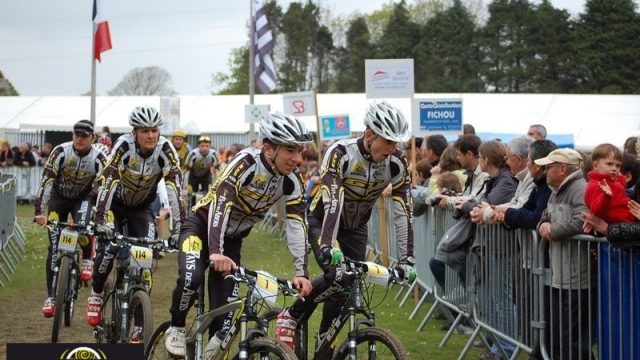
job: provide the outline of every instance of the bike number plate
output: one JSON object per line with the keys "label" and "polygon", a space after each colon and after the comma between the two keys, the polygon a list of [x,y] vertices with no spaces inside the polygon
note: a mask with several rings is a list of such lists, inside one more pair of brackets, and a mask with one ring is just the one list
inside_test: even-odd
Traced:
{"label": "bike number plate", "polygon": [[141,268],[151,269],[152,265],[153,257],[153,253],[151,249],[145,247],[132,245],[130,248],[130,252],[131,256]]}
{"label": "bike number plate", "polygon": [[371,262],[366,262],[367,266],[367,281],[371,282],[371,283],[384,286],[388,285],[389,280],[390,276],[389,272],[387,268],[378,264]]}
{"label": "bike number plate", "polygon": [[58,246],[58,250],[68,252],[75,252],[76,246],[78,239],[78,232],[74,230],[68,229],[62,229],[60,235]]}
{"label": "bike number plate", "polygon": [[276,305],[278,292],[278,286],[277,279],[273,276],[263,271],[257,271],[258,275],[256,278],[256,297],[264,299],[268,303],[272,305]]}

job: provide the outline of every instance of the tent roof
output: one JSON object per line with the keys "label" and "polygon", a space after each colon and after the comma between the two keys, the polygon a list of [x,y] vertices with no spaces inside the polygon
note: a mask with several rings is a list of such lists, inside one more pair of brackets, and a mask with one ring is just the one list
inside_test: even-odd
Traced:
{"label": "tent roof", "polygon": [[[476,132],[524,134],[530,124],[539,123],[545,125],[551,134],[572,134],[576,147],[590,148],[605,141],[621,146],[627,137],[639,135],[640,115],[640,95],[563,95],[541,94],[416,94],[414,98],[463,98],[463,122],[474,125]],[[0,97],[0,129],[38,129],[68,131],[77,120],[90,117],[90,96],[62,97],[58,96],[30,97],[14,97]],[[244,122],[244,105],[249,103],[249,95],[223,95],[219,96],[180,96],[180,126],[190,133],[246,133],[250,126]],[[150,105],[159,108],[161,98],[156,96],[140,97],[118,97],[98,96],[96,100],[96,128],[108,125],[113,132],[129,132],[128,115],[135,106]],[[362,122],[368,102],[364,94],[318,94],[318,111],[320,115],[349,114],[352,131],[362,131],[364,127]],[[272,111],[283,111],[282,95],[255,95],[255,104],[269,104]],[[409,99],[388,99],[390,103],[400,108],[407,118],[411,118],[411,103]],[[304,121],[310,129],[316,129],[315,118],[305,116]]]}

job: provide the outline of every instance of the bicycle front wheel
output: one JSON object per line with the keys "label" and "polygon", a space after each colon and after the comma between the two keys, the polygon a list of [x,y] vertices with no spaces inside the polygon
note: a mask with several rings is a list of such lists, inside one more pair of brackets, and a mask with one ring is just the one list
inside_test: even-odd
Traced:
{"label": "bicycle front wheel", "polygon": [[58,340],[60,326],[66,302],[69,279],[69,275],[71,270],[71,260],[64,255],[61,260],[57,276],[56,288],[55,309],[52,332],[51,342],[56,343]]}
{"label": "bicycle front wheel", "polygon": [[[269,359],[292,360],[297,360],[295,353],[284,344],[274,339],[262,337],[250,340],[249,344],[248,359]],[[233,360],[239,360],[239,354],[236,354],[233,358]]]}
{"label": "bicycle front wheel", "polygon": [[[403,359],[408,359],[408,356],[400,340],[391,333],[381,329],[372,327],[357,330],[356,345],[357,359],[394,359],[398,360]],[[333,357],[334,360],[349,359],[349,343],[348,338],[340,347]]]}
{"label": "bicycle front wheel", "polygon": [[165,345],[165,332],[169,329],[170,325],[170,321],[166,321],[161,324],[154,330],[147,343],[145,349],[144,358],[147,360],[159,360],[174,359],[166,350]]}
{"label": "bicycle front wheel", "polygon": [[127,326],[129,332],[127,338],[128,342],[135,343],[143,342],[146,345],[151,337],[153,330],[153,318],[151,302],[148,294],[145,291],[139,290],[132,294],[129,306],[128,327]]}

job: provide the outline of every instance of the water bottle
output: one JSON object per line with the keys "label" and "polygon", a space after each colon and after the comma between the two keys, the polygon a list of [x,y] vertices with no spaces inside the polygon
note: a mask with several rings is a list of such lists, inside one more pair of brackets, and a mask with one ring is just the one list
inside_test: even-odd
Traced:
{"label": "water bottle", "polygon": [[205,354],[204,358],[207,360],[213,359],[219,350],[221,346],[222,341],[224,337],[224,330],[220,330],[216,332],[216,333],[209,341],[205,349]]}

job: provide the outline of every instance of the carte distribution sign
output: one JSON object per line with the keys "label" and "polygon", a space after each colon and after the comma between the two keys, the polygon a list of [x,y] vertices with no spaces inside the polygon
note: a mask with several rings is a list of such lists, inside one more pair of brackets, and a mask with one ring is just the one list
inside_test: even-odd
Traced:
{"label": "carte distribution sign", "polygon": [[347,138],[351,137],[351,133],[349,119],[349,115],[330,115],[328,116],[322,116],[321,119],[322,136],[322,140],[326,140]]}
{"label": "carte distribution sign", "polygon": [[428,135],[436,133],[441,134],[462,134],[463,126],[463,113],[462,98],[456,99],[415,99],[413,108],[414,114],[414,120],[413,127],[415,135]]}
{"label": "carte distribution sign", "polygon": [[365,59],[365,72],[366,92],[367,98],[408,98],[413,96],[414,92],[414,66],[413,59]]}

